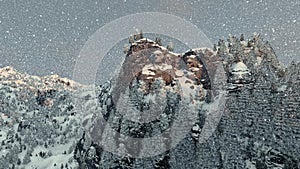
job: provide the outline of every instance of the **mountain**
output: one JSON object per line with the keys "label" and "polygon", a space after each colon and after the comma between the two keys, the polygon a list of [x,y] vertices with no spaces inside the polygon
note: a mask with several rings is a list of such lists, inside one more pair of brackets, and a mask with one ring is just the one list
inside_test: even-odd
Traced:
{"label": "mountain", "polygon": [[77,141],[82,136],[81,121],[85,116],[80,112],[76,112],[74,108],[76,92],[80,90],[82,95],[87,87],[65,78],[61,78],[56,75],[41,77],[33,76],[19,72],[11,67],[0,68],[0,116],[0,140],[1,144],[0,151],[0,168],[55,168],[63,166],[67,168],[76,168],[77,164],[73,157],[73,152]]}
{"label": "mountain", "polygon": [[300,168],[300,89],[300,64],[293,63],[286,69],[281,66],[274,51],[268,42],[264,41],[259,34],[255,34],[248,40],[231,36],[226,41],[220,40],[212,49],[206,48],[192,49],[183,53],[174,53],[170,47],[163,47],[159,39],[153,41],[138,34],[130,38],[130,46],[126,51],[126,55],[119,72],[112,80],[100,86],[94,85],[86,86],[56,75],[42,77],[32,76],[19,72],[10,67],[0,68],[0,127],[0,168],[231,168]]}

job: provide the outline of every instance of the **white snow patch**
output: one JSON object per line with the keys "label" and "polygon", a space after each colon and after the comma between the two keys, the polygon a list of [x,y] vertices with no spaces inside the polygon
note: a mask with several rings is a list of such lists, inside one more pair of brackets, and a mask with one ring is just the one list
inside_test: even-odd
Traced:
{"label": "white snow patch", "polygon": [[259,66],[261,64],[262,60],[262,58],[261,57],[257,57],[257,62],[256,66]]}
{"label": "white snow patch", "polygon": [[7,135],[6,131],[3,131],[3,129],[1,129],[0,134],[0,143],[5,140],[6,140]]}
{"label": "white snow patch", "polygon": [[278,90],[278,91],[282,91],[282,92],[286,90],[287,89],[287,85],[283,85],[279,87]]}
{"label": "white snow patch", "polygon": [[240,42],[243,46],[247,46],[248,44],[248,42],[246,41],[242,41]]}
{"label": "white snow patch", "polygon": [[142,70],[142,74],[145,75],[155,76],[155,73],[151,70],[154,70],[152,68],[154,67],[145,66]]}
{"label": "white snow patch", "polygon": [[147,64],[149,65],[145,65],[142,70],[142,74],[146,75],[155,76],[155,72],[153,71],[158,70],[164,71],[169,70],[173,68],[172,65],[164,64],[159,65],[155,64]]}
{"label": "white snow patch", "polygon": [[157,50],[153,52],[153,54],[158,55],[164,54],[161,52],[163,51]]}
{"label": "white snow patch", "polygon": [[231,73],[238,76],[242,76],[242,75],[250,73],[249,72],[249,70],[247,66],[242,62],[237,62],[239,63],[234,63],[231,67]]}
{"label": "white snow patch", "polygon": [[[68,164],[68,167],[76,168],[78,165],[74,160],[69,160],[74,158],[73,157],[73,153],[72,151],[69,155],[68,150],[75,140],[71,139],[67,144],[58,144],[55,146],[46,148],[42,146],[39,146],[35,147],[31,157],[30,158],[31,162],[23,166],[26,168],[32,168],[49,169],[53,169],[60,168],[62,164],[65,166],[65,164]],[[39,152],[44,152],[46,153],[46,158],[43,158],[39,156]],[[49,157],[47,154],[49,151],[53,154]],[[63,155],[64,151],[66,151],[67,153]],[[53,165],[56,164],[56,166]]]}
{"label": "white snow patch", "polygon": [[232,70],[235,71],[248,71],[248,69],[246,65],[242,62],[239,62],[232,65]]}
{"label": "white snow patch", "polygon": [[185,75],[184,74],[181,70],[177,70],[176,69],[175,74],[177,77],[181,77]]}
{"label": "white snow patch", "polygon": [[195,59],[197,57],[195,55],[191,55],[186,58],[190,58]]}
{"label": "white snow patch", "polygon": [[188,69],[191,70],[189,71],[196,72],[200,70],[200,69],[196,67],[192,67]]}
{"label": "white snow patch", "polygon": [[[182,90],[183,97],[188,98],[194,99],[194,97],[196,94],[197,89],[196,91],[195,88],[193,89],[190,87],[192,86],[196,87],[192,82],[191,79],[188,78],[183,76],[184,77],[181,77],[177,78],[180,86]],[[187,81],[191,82],[191,83],[186,83]]]}

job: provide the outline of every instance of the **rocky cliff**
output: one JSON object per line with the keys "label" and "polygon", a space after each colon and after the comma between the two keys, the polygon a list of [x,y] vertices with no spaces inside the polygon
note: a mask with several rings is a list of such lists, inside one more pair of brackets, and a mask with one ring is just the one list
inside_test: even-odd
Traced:
{"label": "rocky cliff", "polygon": [[183,53],[173,53],[169,47],[163,47],[159,40],[153,41],[138,35],[130,38],[130,47],[126,51],[125,59],[117,76],[102,86],[85,86],[68,79],[55,76],[38,77],[20,73],[11,67],[1,68],[0,73],[0,143],[0,168],[192,168],[300,168],[300,64],[293,63],[287,68],[282,67],[278,61],[275,53],[269,43],[263,40],[258,34],[254,34],[249,40],[230,36],[227,41],[221,40],[211,49],[207,48],[192,49]]}
{"label": "rocky cliff", "polygon": [[[100,147],[103,134],[98,132],[99,128],[93,126],[89,129],[94,130],[91,135],[82,138],[94,143],[87,149],[77,148],[81,153],[76,157],[82,167],[97,168],[222,168],[299,168],[300,115],[299,104],[299,66],[294,63],[286,69],[281,66],[272,48],[268,42],[263,41],[259,34],[255,34],[250,40],[230,36],[226,43],[221,39],[212,49],[193,49],[182,54],[175,54],[155,42],[145,39],[138,39],[132,43],[118,77],[115,86],[105,92],[107,100],[100,100],[100,105],[105,106],[104,113],[108,119],[116,119],[107,122],[113,125],[116,132],[111,137],[111,142],[119,151],[126,152],[121,155],[117,152],[113,154]],[[175,147],[170,147],[175,140],[172,136],[172,131],[165,130],[176,120],[179,107],[186,105],[194,107],[186,102],[180,104],[185,97],[192,103],[197,103],[201,105],[208,105],[214,102],[215,91],[218,87],[226,90],[227,94],[225,99],[226,105],[216,130],[208,140],[199,143],[202,130],[207,120],[208,112],[202,106],[197,110],[196,121],[184,139]],[[149,123],[135,123],[125,118],[120,109],[115,108],[120,95],[125,93],[127,87],[129,90],[126,104],[140,110],[136,116],[143,116],[143,112],[150,109],[149,104],[144,102],[156,89],[170,94],[164,96],[163,100],[167,100],[167,105],[158,119]],[[165,152],[150,158],[134,158],[139,154],[143,154],[142,149],[149,146],[140,141],[133,142],[129,137],[144,138],[163,133],[166,141],[161,143],[167,147]],[[225,84],[220,84],[216,82],[217,63],[221,63],[224,68]],[[201,91],[192,95],[184,96],[190,91],[184,90],[186,86],[194,91]],[[96,118],[94,125],[98,126],[104,122]],[[92,157],[87,157],[91,148],[94,152]],[[181,78],[186,78],[181,84]],[[80,142],[78,147],[82,147]],[[183,111],[188,112],[185,108]],[[182,88],[183,92],[179,92]]]}

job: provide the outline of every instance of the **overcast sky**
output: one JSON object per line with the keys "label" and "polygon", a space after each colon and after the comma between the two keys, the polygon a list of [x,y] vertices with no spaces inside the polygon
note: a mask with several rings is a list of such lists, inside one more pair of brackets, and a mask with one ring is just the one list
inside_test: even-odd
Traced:
{"label": "overcast sky", "polygon": [[[269,41],[275,50],[281,62],[286,65],[293,60],[300,61],[300,0],[271,0],[249,1],[245,0],[227,1],[199,0],[200,1],[185,0],[165,0],[161,1],[153,0],[149,1],[143,0],[101,1],[65,0],[54,0],[50,1],[32,0],[21,1],[11,0],[0,0],[0,67],[6,66],[10,65],[21,71],[36,75],[47,75],[53,73],[66,77],[72,77],[73,67],[77,58],[81,48],[91,35],[104,25],[120,17],[131,14],[145,12],[162,12],[172,14],[181,17],[194,24],[202,30],[213,43],[216,43],[219,38],[227,38],[228,34],[239,35],[242,33],[249,37],[255,32],[261,33],[265,40]],[[118,53],[122,56],[122,51]]]}

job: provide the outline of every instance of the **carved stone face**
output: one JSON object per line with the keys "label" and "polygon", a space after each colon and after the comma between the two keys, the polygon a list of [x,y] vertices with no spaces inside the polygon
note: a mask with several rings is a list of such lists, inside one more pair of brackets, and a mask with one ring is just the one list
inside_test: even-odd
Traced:
{"label": "carved stone face", "polygon": [[155,51],[154,51],[152,55],[150,56],[152,56],[152,60],[154,61],[151,61],[157,64],[164,62],[164,57],[163,53],[159,50]]}
{"label": "carved stone face", "polygon": [[195,67],[197,67],[198,63],[198,61],[197,60],[193,58],[189,58],[187,61],[187,64],[188,68]]}

